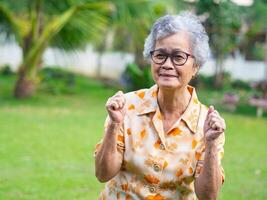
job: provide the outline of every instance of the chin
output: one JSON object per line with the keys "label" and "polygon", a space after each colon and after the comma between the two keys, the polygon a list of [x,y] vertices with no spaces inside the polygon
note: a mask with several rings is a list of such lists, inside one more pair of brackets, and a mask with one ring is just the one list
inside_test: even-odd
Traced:
{"label": "chin", "polygon": [[182,86],[180,83],[172,81],[173,82],[158,81],[157,84],[159,88],[171,90],[181,88]]}

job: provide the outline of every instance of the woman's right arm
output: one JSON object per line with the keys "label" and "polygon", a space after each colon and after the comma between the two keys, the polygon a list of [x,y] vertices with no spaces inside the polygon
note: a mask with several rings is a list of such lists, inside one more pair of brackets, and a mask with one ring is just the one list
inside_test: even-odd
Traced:
{"label": "woman's right arm", "polygon": [[96,153],[95,158],[95,172],[96,176],[100,182],[106,182],[113,178],[119,171],[121,167],[123,159],[123,155],[122,152],[118,151],[117,144],[117,138],[121,128],[122,127],[125,114],[126,111],[125,106],[126,101],[123,93],[118,91],[113,97],[109,98],[106,104],[106,108],[108,112],[110,121],[109,119],[106,129],[105,127],[105,134],[102,142],[100,147]]}
{"label": "woman's right arm", "polygon": [[104,138],[100,148],[96,154],[95,162],[96,176],[100,182],[106,182],[110,180],[112,178],[119,172],[122,162],[122,155],[117,149],[117,131],[118,133],[121,125],[121,124],[117,123],[109,122],[108,126],[107,126]]}

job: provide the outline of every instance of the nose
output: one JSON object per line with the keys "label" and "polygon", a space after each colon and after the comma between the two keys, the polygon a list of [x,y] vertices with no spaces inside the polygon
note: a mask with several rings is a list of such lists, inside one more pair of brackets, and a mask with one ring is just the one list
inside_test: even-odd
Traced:
{"label": "nose", "polygon": [[170,57],[168,57],[164,64],[162,66],[163,69],[167,70],[171,70],[175,67],[174,66],[172,62]]}

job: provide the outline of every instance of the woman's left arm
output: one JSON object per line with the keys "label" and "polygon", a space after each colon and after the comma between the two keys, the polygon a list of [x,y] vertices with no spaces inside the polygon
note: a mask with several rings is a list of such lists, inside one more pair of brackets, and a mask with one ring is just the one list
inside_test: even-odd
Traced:
{"label": "woman's left arm", "polygon": [[195,190],[197,197],[201,200],[213,200],[217,199],[218,194],[223,181],[222,178],[223,173],[221,169],[220,163],[218,141],[219,139],[224,138],[225,123],[224,119],[220,117],[219,113],[211,106],[208,111],[208,113],[204,125],[204,133],[205,149],[205,153],[203,167],[201,172],[195,181]]}

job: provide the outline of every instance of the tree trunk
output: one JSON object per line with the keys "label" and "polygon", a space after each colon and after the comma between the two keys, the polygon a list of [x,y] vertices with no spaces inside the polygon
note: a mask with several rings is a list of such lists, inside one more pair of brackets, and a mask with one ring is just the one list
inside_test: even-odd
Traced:
{"label": "tree trunk", "polygon": [[145,60],[142,53],[142,50],[138,49],[135,51],[135,62],[141,70],[142,69],[143,69],[148,66],[148,64]]}
{"label": "tree trunk", "polygon": [[267,81],[267,28],[266,26],[265,39],[265,70],[264,81]]}
{"label": "tree trunk", "polygon": [[214,82],[215,88],[221,88],[223,85],[223,60],[221,56],[219,56],[216,60],[216,65],[215,80],[215,84]]}
{"label": "tree trunk", "polygon": [[102,79],[102,60],[104,53],[107,49],[111,49],[112,47],[115,32],[113,28],[110,28],[104,36],[104,42],[101,44],[100,45],[97,50],[98,52],[97,64],[96,73],[96,77],[100,79],[101,77]]}
{"label": "tree trunk", "polygon": [[24,72],[19,72],[18,77],[18,81],[17,79],[14,91],[14,94],[15,98],[20,99],[30,97],[35,93],[37,87],[36,86],[36,80],[32,79],[27,77]]}
{"label": "tree trunk", "polygon": [[41,64],[41,60],[43,53],[41,50],[36,56],[31,58],[30,63],[29,61],[26,65],[25,62],[25,57],[23,63],[19,68],[18,75],[14,90],[14,94],[15,98],[20,99],[30,97],[36,92],[38,80],[37,78],[37,74]]}
{"label": "tree trunk", "polygon": [[96,74],[96,76],[99,80],[102,76],[102,72],[101,74],[102,70],[102,59],[104,52],[103,51],[105,50],[102,50],[98,52],[97,63]]}
{"label": "tree trunk", "polygon": [[14,90],[14,94],[15,98],[20,99],[30,97],[36,92],[38,80],[37,77],[38,72],[41,67],[42,62],[42,58],[45,48],[45,47],[34,54],[30,56],[30,51],[31,51],[33,47],[34,49],[32,39],[31,37],[25,37],[22,49],[23,53],[23,61],[19,68],[17,81],[16,82]]}

